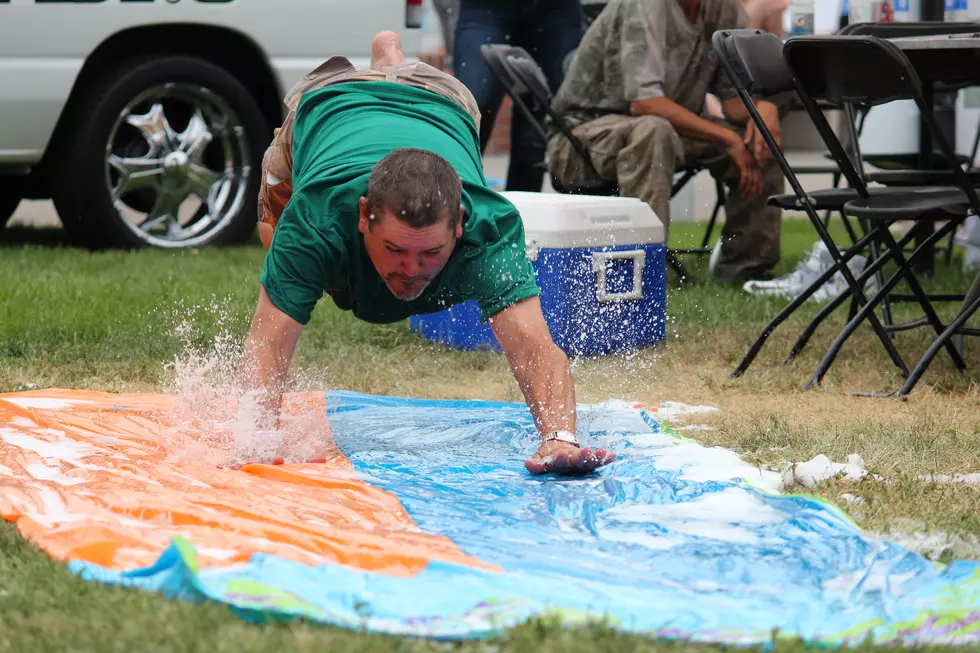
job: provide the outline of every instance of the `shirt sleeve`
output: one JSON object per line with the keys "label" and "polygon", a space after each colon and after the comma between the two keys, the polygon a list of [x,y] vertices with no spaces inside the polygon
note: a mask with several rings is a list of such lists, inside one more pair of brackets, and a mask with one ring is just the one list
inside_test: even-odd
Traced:
{"label": "shirt sleeve", "polygon": [[634,0],[622,8],[623,21],[620,34],[621,41],[620,46],[621,67],[623,76],[625,101],[632,102],[665,96],[663,85],[666,73],[666,51],[667,43],[665,31],[668,23],[666,0]]}
{"label": "shirt sleeve", "polygon": [[527,257],[524,231],[519,214],[515,213],[504,222],[514,221],[508,229],[504,224],[500,238],[482,245],[469,254],[467,264],[463,267],[459,287],[464,295],[476,299],[484,322],[498,312],[526,298],[540,295],[532,263]]}
{"label": "shirt sleeve", "polygon": [[[750,29],[751,25],[748,15],[741,0],[727,0],[721,9],[716,30]],[[738,97],[738,93],[721,64],[716,62],[715,72],[709,85],[709,92],[715,95],[722,100],[732,99]]]}
{"label": "shirt sleeve", "polygon": [[323,234],[313,227],[309,219],[312,214],[308,200],[301,194],[295,194],[284,210],[274,233],[272,242],[266,256],[260,281],[271,301],[276,307],[302,325],[308,324],[315,306],[332,280],[331,270],[336,269],[336,257],[339,253]]}

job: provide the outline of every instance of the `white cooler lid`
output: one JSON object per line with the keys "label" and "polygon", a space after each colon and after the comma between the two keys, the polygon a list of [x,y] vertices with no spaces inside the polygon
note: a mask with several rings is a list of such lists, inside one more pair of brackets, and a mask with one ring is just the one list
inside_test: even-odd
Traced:
{"label": "white cooler lid", "polygon": [[636,198],[575,195],[510,191],[500,193],[518,209],[522,216],[528,248],[559,248],[600,247],[621,245],[660,244],[664,243],[664,229],[661,221],[648,204]]}

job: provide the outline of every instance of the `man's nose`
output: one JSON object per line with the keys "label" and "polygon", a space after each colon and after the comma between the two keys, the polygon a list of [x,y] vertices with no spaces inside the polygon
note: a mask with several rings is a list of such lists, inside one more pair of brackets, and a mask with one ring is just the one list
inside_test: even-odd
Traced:
{"label": "man's nose", "polygon": [[417,276],[422,270],[421,260],[415,256],[405,256],[402,261],[402,269],[407,276]]}

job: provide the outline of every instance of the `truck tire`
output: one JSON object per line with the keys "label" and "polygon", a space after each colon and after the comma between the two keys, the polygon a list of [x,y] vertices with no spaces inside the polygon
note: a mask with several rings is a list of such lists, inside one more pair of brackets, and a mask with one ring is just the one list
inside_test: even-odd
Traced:
{"label": "truck tire", "polygon": [[203,59],[184,55],[159,55],[124,62],[103,74],[88,90],[70,119],[69,137],[61,144],[54,162],[52,194],[58,212],[71,238],[94,249],[156,247],[173,249],[245,242],[255,231],[261,161],[272,133],[254,99],[236,78],[223,69]]}
{"label": "truck tire", "polygon": [[13,214],[17,208],[22,198],[18,182],[23,182],[22,178],[11,176],[0,176],[0,227],[3,227]]}

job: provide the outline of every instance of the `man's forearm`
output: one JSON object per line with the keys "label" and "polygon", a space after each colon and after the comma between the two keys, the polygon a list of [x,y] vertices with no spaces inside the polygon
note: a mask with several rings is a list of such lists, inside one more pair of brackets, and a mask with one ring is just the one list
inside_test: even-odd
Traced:
{"label": "man's forearm", "polygon": [[277,426],[285,381],[302,326],[278,310],[270,301],[264,289],[260,288],[259,303],[246,339],[243,356],[238,373],[238,383],[241,390],[256,392],[262,414],[263,427],[273,428]]}
{"label": "man's forearm", "polygon": [[704,119],[665,97],[658,97],[631,103],[630,110],[633,115],[656,115],[669,121],[679,135],[699,140],[722,143],[726,145],[740,137],[734,131]]}
{"label": "man's forearm", "polygon": [[[740,98],[731,98],[722,102],[722,108],[727,120],[734,124],[742,125],[748,122],[751,118],[745,105]],[[752,103],[761,111],[771,109],[778,116],[778,109],[770,101],[759,99],[754,99]]]}
{"label": "man's forearm", "polygon": [[263,334],[261,329],[253,329],[249,334],[246,344],[239,376],[239,385],[244,391],[256,392],[258,403],[263,412],[262,419],[268,424],[262,424],[263,427],[273,428],[277,426],[281,402],[288,365],[287,360],[280,348],[270,343],[262,344]]}
{"label": "man's forearm", "polygon": [[547,347],[534,348],[529,356],[520,360],[512,361],[513,372],[520,387],[539,431],[542,435],[561,430],[575,432],[576,424],[576,404],[574,384],[570,371],[567,358],[562,350],[554,345]]}

